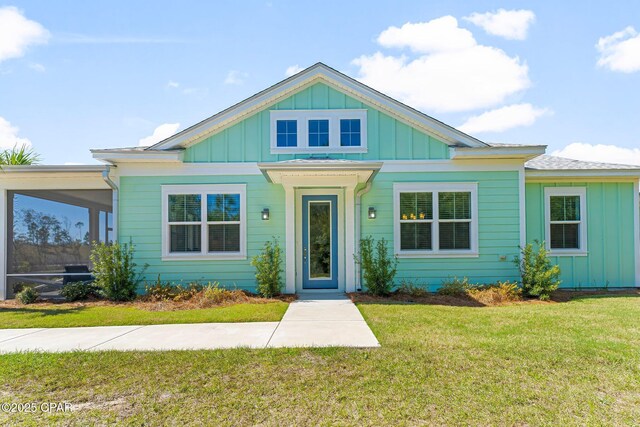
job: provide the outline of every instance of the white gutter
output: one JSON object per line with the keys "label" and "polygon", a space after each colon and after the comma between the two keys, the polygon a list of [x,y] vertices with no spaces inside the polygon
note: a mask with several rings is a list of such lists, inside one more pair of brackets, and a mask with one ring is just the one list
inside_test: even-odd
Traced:
{"label": "white gutter", "polygon": [[106,168],[102,174],[103,179],[112,190],[112,204],[113,226],[112,230],[113,234],[113,240],[114,242],[118,240],[118,234],[119,212],[119,190],[117,185],[109,176],[111,166],[106,166]]}
{"label": "white gutter", "polygon": [[[369,180],[364,188],[360,189],[356,194],[355,209],[355,228],[356,242],[357,246],[356,249],[359,254],[360,249],[361,233],[361,197],[370,191],[372,184],[371,180]],[[361,280],[361,267],[358,267],[357,273],[355,275],[356,284],[355,285],[356,291],[362,291]]]}

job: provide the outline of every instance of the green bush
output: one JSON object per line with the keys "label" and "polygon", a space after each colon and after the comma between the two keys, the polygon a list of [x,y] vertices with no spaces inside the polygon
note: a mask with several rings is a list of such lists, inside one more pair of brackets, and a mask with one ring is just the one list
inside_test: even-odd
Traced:
{"label": "green bush", "polygon": [[[110,300],[115,301],[128,301],[133,300],[136,296],[136,289],[142,273],[137,274],[136,271],[137,264],[133,261],[134,247],[131,243],[127,244],[113,243],[114,244],[94,243],[90,258],[94,265],[93,274],[95,277],[95,284],[103,295]],[[148,267],[145,264],[143,271]]]}
{"label": "green bush", "polygon": [[467,290],[466,294],[470,297],[479,302],[486,305],[493,305],[511,302],[520,301],[522,300],[522,290],[517,283],[514,283],[507,281],[502,282],[498,281],[497,283],[486,285],[481,285],[472,287]]}
{"label": "green bush", "polygon": [[253,258],[250,264],[256,268],[257,291],[260,295],[266,298],[270,298],[280,293],[282,285],[281,281],[282,263],[282,252],[278,241],[275,237],[272,241],[265,242],[261,253]]}
{"label": "green bush", "polygon": [[196,282],[189,283],[188,285],[175,284],[170,282],[162,282],[159,274],[155,284],[145,286],[145,295],[146,299],[153,302],[164,301],[185,301],[191,299],[196,294],[203,290],[204,286]]}
{"label": "green bush", "polygon": [[99,289],[91,282],[87,282],[79,281],[77,282],[72,282],[68,283],[62,287],[60,293],[65,299],[65,300],[70,302],[89,299],[87,298],[99,296]]}
{"label": "green bush", "polygon": [[408,280],[403,280],[397,290],[398,293],[405,294],[415,298],[424,297],[431,295],[425,286],[425,285],[418,284]]}
{"label": "green bush", "polygon": [[467,277],[465,277],[461,280],[456,277],[452,279],[450,278],[444,281],[441,286],[438,290],[437,293],[441,295],[455,296],[459,296],[466,295],[467,291],[474,287],[470,284]]}
{"label": "green bush", "polygon": [[398,264],[397,257],[393,256],[389,256],[389,252],[386,240],[383,238],[376,242],[370,235],[360,241],[360,252],[358,257],[356,257],[356,262],[362,267],[362,275],[368,291],[371,294],[381,296],[389,294],[393,286]]}
{"label": "green bush", "polygon": [[18,300],[23,304],[27,305],[33,303],[37,300],[39,295],[37,291],[31,286],[25,286],[20,292],[15,295]]}
{"label": "green bush", "polygon": [[558,278],[560,274],[560,269],[558,265],[552,265],[548,257],[544,242],[540,243],[537,239],[535,243],[538,247],[536,252],[531,243],[527,244],[524,248],[521,248],[521,257],[514,257],[514,263],[518,266],[522,280],[522,287],[525,295],[537,297],[541,300],[548,300],[552,292],[556,290],[561,282]]}

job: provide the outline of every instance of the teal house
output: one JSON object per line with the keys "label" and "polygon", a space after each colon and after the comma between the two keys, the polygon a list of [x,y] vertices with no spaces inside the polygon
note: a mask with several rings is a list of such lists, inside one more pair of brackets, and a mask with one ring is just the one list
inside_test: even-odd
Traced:
{"label": "teal house", "polygon": [[[0,240],[5,245],[0,266],[0,297],[10,298],[19,283],[36,282],[46,291],[55,292],[56,285],[87,273],[89,240],[134,242],[137,264],[147,264],[146,281],[218,281],[224,285],[253,290],[255,269],[249,263],[268,239],[277,238],[285,252],[284,291],[291,294],[309,291],[357,291],[366,288],[355,259],[361,237],[385,238],[399,259],[397,281],[406,280],[436,290],[448,277],[467,277],[475,283],[520,279],[514,259],[526,242],[545,241],[553,262],[562,268],[562,288],[640,287],[639,167],[577,161],[545,155],[545,146],[490,144],[459,131],[385,95],[325,65],[319,63],[151,147],[91,150],[105,166],[51,166],[7,167],[0,175]],[[58,218],[43,236],[34,232],[34,216]],[[64,214],[72,225],[65,228]]]}

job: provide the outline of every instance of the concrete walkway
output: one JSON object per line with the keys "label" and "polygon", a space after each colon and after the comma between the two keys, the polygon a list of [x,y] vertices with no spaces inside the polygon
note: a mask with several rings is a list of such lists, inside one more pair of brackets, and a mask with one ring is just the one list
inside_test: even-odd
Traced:
{"label": "concrete walkway", "polygon": [[21,329],[0,329],[0,353],[27,351],[61,352],[79,350],[175,350],[218,349],[242,347],[249,348],[288,347],[323,347],[330,346],[353,347],[378,347],[379,343],[353,303],[343,294],[318,294],[302,296],[290,305],[282,320],[278,322],[175,324],[162,325]]}

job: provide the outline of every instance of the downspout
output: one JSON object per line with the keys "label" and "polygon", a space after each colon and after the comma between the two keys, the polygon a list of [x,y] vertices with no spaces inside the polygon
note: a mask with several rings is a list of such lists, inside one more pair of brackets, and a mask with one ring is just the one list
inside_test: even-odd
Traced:
{"label": "downspout", "polygon": [[[372,184],[370,179],[365,186],[356,193],[355,210],[355,232],[357,248],[356,249],[359,254],[359,249],[361,238],[361,197],[370,191]],[[356,282],[356,291],[362,291],[361,280],[361,269],[359,266],[357,272],[355,276]]]}
{"label": "downspout", "polygon": [[107,165],[105,169],[102,173],[102,177],[107,184],[112,190],[112,205],[113,225],[112,229],[114,242],[118,240],[118,227],[119,219],[118,210],[119,192],[118,187],[114,181],[109,177],[111,166]]}

